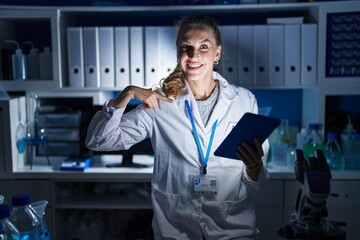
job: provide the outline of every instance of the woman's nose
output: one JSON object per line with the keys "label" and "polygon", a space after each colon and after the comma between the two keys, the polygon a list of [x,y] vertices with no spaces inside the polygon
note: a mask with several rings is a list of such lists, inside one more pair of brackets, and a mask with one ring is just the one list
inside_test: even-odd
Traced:
{"label": "woman's nose", "polygon": [[187,49],[187,54],[189,58],[191,58],[198,57],[199,55],[199,51],[198,51],[194,48],[192,47]]}

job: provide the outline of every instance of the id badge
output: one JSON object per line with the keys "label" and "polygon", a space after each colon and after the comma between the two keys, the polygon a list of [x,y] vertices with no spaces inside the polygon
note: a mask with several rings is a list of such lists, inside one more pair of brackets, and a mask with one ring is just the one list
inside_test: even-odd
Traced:
{"label": "id badge", "polygon": [[218,176],[210,175],[195,175],[193,179],[193,186],[195,195],[200,195],[209,197],[214,198],[217,196],[219,187]]}

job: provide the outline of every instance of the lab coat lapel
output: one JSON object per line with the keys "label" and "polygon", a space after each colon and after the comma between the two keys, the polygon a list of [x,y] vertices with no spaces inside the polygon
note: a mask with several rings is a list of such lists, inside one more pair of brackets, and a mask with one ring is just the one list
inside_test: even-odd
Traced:
{"label": "lab coat lapel", "polygon": [[219,82],[219,96],[217,100],[216,104],[210,116],[208,123],[206,127],[206,131],[209,132],[211,131],[212,125],[217,119],[218,121],[218,125],[222,120],[228,113],[228,109],[231,101],[236,95],[235,93],[228,83],[221,75],[216,72],[213,73],[213,78],[218,80]]}
{"label": "lab coat lapel", "polygon": [[186,99],[189,103],[190,107],[195,123],[197,130],[199,134],[205,133],[205,127],[201,117],[199,111],[196,101],[190,90],[189,86],[188,85],[186,81],[186,86],[182,93],[183,94],[178,97],[178,100],[183,103],[183,108],[188,119],[190,124],[190,119],[189,114],[186,108],[185,103]]}
{"label": "lab coat lapel", "polygon": [[[202,133],[204,133],[205,127],[201,117],[199,111],[196,101],[193,96],[191,96],[187,99],[189,102],[190,108],[194,118],[198,133],[201,129]],[[187,115],[188,119],[189,117],[189,123],[190,121],[189,115],[186,109]]]}
{"label": "lab coat lapel", "polygon": [[228,107],[229,107],[230,101],[228,98],[225,98],[220,94],[218,98],[217,102],[210,116],[208,123],[206,127],[206,131],[209,132],[210,132],[213,124],[217,119],[218,121],[218,125],[222,120],[225,116],[226,116]]}

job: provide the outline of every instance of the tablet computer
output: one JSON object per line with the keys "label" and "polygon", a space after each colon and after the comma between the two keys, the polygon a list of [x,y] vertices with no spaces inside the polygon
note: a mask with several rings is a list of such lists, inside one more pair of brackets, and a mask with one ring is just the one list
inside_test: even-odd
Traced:
{"label": "tablet computer", "polygon": [[215,151],[213,155],[239,160],[236,154],[237,148],[240,144],[240,143],[244,141],[251,145],[255,148],[255,144],[253,140],[254,137],[258,137],[262,144],[270,135],[280,124],[281,120],[276,118],[260,115],[248,112],[244,114],[242,118],[239,121],[233,128],[229,134]]}

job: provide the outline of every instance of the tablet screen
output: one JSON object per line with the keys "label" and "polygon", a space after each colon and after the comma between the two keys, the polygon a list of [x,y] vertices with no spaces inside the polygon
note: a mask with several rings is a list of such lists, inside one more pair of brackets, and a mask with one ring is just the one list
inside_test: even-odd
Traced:
{"label": "tablet screen", "polygon": [[253,141],[253,137],[258,137],[262,144],[270,135],[280,124],[281,120],[276,118],[260,115],[247,112],[243,116],[216,150],[215,149],[214,155],[238,160],[238,158],[236,154],[237,148],[241,142],[245,141],[252,146],[255,147],[255,143]]}

